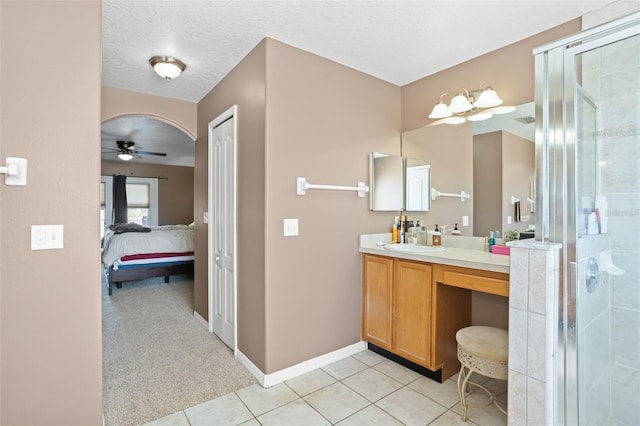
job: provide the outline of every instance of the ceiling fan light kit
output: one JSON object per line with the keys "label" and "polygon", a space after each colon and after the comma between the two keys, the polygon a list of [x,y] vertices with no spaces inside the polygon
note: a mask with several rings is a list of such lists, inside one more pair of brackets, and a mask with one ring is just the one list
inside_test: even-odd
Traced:
{"label": "ceiling fan light kit", "polygon": [[[460,124],[466,121],[480,121],[489,119],[495,114],[504,114],[512,111],[516,108],[509,106],[505,106],[498,108],[503,102],[494,89],[486,83],[482,82],[479,89],[470,92],[463,88],[453,97],[447,93],[441,94],[439,103],[435,105],[428,117],[432,119],[440,119],[430,124],[433,125],[445,123],[448,124]],[[445,96],[452,98],[448,106],[442,101]]]}
{"label": "ceiling fan light kit", "polygon": [[119,159],[124,161],[128,161],[132,159],[133,159],[133,155],[129,153],[120,153],[117,155]]}
{"label": "ceiling fan light kit", "polygon": [[179,60],[179,59],[167,56],[159,56],[154,56],[149,59],[149,63],[153,68],[156,73],[162,78],[168,81],[177,78],[186,68],[186,64]]}
{"label": "ceiling fan light kit", "polygon": [[113,148],[103,147],[103,153],[115,153],[120,160],[125,161],[130,161],[135,157],[140,158],[144,155],[159,156],[165,157],[168,155],[166,153],[146,151],[135,149],[135,142],[122,140],[117,140],[116,143],[117,148]]}

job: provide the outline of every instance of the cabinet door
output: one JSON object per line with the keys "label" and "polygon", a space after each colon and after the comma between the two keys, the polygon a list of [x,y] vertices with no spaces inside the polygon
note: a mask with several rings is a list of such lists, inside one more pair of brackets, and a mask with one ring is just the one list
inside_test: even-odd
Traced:
{"label": "cabinet door", "polygon": [[370,342],[382,348],[391,350],[392,328],[392,299],[393,259],[369,255],[363,255],[363,303],[362,336],[363,340]]}
{"label": "cabinet door", "polygon": [[393,351],[398,355],[424,366],[430,366],[432,294],[432,270],[430,265],[407,261],[396,260],[395,267],[394,300],[394,340]]}

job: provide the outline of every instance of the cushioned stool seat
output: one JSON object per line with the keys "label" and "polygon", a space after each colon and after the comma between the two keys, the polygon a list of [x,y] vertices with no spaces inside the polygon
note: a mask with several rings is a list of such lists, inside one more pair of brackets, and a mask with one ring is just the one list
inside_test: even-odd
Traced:
{"label": "cushioned stool seat", "polygon": [[492,402],[497,406],[500,411],[506,414],[506,410],[501,407],[496,398],[489,390],[482,386],[468,380],[473,372],[488,377],[507,381],[508,375],[508,331],[500,328],[481,326],[471,326],[459,330],[456,334],[458,360],[461,362],[461,369],[458,378],[458,390],[463,409],[462,420],[466,421],[468,405],[466,401],[466,394],[467,384],[471,384],[480,388],[488,393]]}

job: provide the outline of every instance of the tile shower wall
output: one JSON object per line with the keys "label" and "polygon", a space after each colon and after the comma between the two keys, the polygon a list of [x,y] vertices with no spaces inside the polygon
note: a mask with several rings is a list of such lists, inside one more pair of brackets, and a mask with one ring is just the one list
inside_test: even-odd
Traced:
{"label": "tile shower wall", "polygon": [[[626,425],[637,424],[640,415],[640,306],[640,172],[638,165],[640,154],[640,80],[640,35],[594,50],[592,57],[584,61],[583,86],[598,98],[598,159],[602,166],[600,173],[600,191],[607,197],[609,213],[608,235],[603,236],[605,241],[585,241],[589,248],[610,254],[614,265],[625,271],[622,275],[611,275],[601,281],[602,287],[590,294],[579,294],[578,313],[582,320],[579,326],[579,345],[586,349],[580,352],[584,361],[580,366],[579,392],[585,418],[597,422]],[[610,401],[603,400],[602,396],[610,394]],[[586,255],[580,261],[586,262]],[[585,286],[579,286],[580,293]]]}
{"label": "tile shower wall", "polygon": [[553,299],[559,280],[559,244],[520,241],[511,244],[509,312],[509,362],[508,425],[530,424],[541,425],[554,423],[552,394],[554,385],[552,368],[554,357],[554,332],[557,322]]}

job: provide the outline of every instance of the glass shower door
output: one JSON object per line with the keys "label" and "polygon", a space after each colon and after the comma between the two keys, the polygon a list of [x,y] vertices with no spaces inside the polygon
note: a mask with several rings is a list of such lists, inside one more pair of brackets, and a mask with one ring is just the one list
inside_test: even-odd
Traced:
{"label": "glass shower door", "polygon": [[584,425],[634,425],[640,420],[640,27],[637,23],[573,43],[564,50],[563,91],[566,213],[564,225],[568,284],[565,305],[568,322],[575,321],[567,335],[575,340],[572,349],[565,352],[565,378],[569,381],[567,395],[575,401],[566,401],[567,420],[572,420],[572,405],[577,404],[577,423]]}
{"label": "glass shower door", "polygon": [[536,197],[536,240],[561,244],[560,277],[547,308],[555,325],[546,332],[554,354],[547,366],[547,388],[545,392],[550,423],[570,425],[637,425],[640,418],[640,12],[538,48],[535,52],[536,79],[536,187],[541,188]]}

